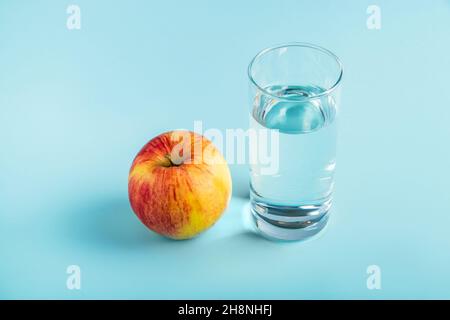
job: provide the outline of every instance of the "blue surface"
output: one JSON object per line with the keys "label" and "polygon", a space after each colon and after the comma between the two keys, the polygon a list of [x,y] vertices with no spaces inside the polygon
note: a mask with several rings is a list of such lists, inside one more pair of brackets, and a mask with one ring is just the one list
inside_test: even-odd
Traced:
{"label": "blue surface", "polygon": [[[441,298],[450,298],[450,206],[449,185],[450,93],[448,89],[450,69],[450,1],[378,1],[382,15],[382,30],[368,30],[366,25],[368,1],[245,1],[116,1],[73,1],[81,7],[82,29],[69,31],[66,27],[66,7],[71,3],[63,1],[5,1],[0,2],[0,298]],[[176,128],[192,129],[194,120],[203,120],[204,128],[247,128],[248,120],[246,66],[253,55],[263,47],[290,41],[311,42],[329,48],[343,60],[345,71],[342,95],[336,193],[332,221],[323,237],[304,243],[273,243],[256,236],[246,228],[244,211],[248,199],[246,166],[231,165],[235,193],[226,214],[213,228],[195,240],[181,242],[169,241],[147,230],[132,213],[127,200],[127,175],[132,159],[143,144],[160,132]],[[82,267],[82,289],[74,292],[66,289],[66,266],[74,264]],[[382,290],[366,289],[366,267],[373,264],[381,266]]]}

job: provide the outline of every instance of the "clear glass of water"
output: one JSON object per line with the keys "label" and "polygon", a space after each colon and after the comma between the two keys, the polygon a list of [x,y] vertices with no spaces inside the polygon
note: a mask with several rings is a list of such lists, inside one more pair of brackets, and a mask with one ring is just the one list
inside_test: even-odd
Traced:
{"label": "clear glass of water", "polygon": [[[263,164],[259,156],[250,165],[250,179],[251,209],[256,227],[263,235],[271,239],[288,240],[304,240],[320,232],[327,224],[332,201],[336,160],[336,148],[337,122],[340,88],[343,71],[342,65],[337,56],[328,50],[318,46],[304,43],[289,43],[265,49],[255,56],[248,67],[250,90],[250,131],[277,131],[276,148],[272,146],[271,151],[278,153],[271,155],[270,159],[277,162],[275,166],[276,170],[264,170],[267,165],[267,160]],[[262,148],[266,142],[258,138],[256,149]]]}

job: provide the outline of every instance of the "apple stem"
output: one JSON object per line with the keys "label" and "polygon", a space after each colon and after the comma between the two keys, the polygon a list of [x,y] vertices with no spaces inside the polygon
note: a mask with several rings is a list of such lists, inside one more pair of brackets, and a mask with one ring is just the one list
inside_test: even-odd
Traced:
{"label": "apple stem", "polygon": [[181,164],[182,163],[178,164],[174,163],[171,158],[170,155],[171,154],[167,154],[166,153],[165,158],[169,160],[170,164],[169,166],[180,166]]}

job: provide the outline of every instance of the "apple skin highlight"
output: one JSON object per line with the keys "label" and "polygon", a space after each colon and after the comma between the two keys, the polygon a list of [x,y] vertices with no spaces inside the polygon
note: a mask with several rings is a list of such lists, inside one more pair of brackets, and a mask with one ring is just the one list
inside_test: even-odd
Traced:
{"label": "apple skin highlight", "polygon": [[[220,217],[228,205],[231,197],[232,184],[230,172],[227,163],[216,147],[206,138],[193,132],[185,131],[171,131],[159,135],[146,144],[137,155],[132,164],[129,175],[128,184],[129,199],[132,209],[141,221],[150,229],[164,236],[175,239],[185,239],[192,238],[213,225]],[[185,143],[190,144],[189,152],[174,154],[174,149]]]}

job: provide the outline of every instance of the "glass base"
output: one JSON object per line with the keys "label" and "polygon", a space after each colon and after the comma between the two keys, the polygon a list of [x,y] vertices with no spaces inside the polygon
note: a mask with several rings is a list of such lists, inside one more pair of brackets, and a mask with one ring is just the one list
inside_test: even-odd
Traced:
{"label": "glass base", "polygon": [[329,211],[331,207],[331,197],[327,199],[319,205],[308,205],[292,207],[293,206],[276,206],[264,203],[252,197],[250,207],[256,229],[264,236],[272,240],[299,241],[309,239],[317,234],[324,229],[327,224],[329,216]]}

